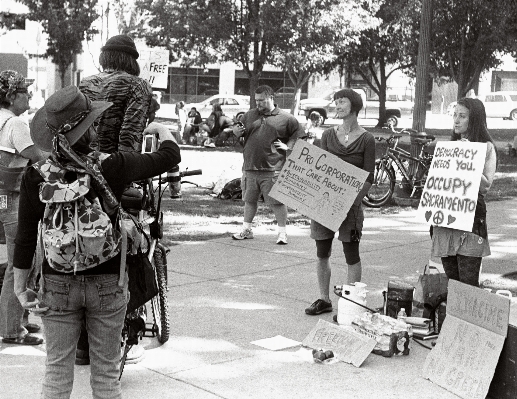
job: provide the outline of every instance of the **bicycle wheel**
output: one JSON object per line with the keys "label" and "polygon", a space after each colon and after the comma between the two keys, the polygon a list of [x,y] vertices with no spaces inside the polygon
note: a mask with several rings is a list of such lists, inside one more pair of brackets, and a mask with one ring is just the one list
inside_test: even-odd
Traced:
{"label": "bicycle wheel", "polygon": [[158,295],[152,298],[151,301],[154,323],[153,330],[156,332],[158,340],[162,344],[168,341],[170,332],[170,325],[167,296],[167,267],[166,263],[165,250],[162,245],[158,244],[154,252],[153,259],[159,291]]}
{"label": "bicycle wheel", "polygon": [[394,191],[395,185],[395,173],[392,166],[387,164],[385,160],[376,160],[376,163],[374,173],[374,180],[366,196],[363,198],[362,203],[366,206],[374,208],[378,208],[386,204],[390,201]]}

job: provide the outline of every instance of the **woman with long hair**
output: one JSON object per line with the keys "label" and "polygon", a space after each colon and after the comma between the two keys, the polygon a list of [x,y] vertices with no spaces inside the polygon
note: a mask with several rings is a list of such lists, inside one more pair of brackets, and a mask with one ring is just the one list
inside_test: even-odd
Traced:
{"label": "woman with long hair", "polygon": [[[212,112],[205,122],[201,127],[204,130],[208,133],[208,138],[204,144],[205,146],[214,147],[218,144],[222,143],[225,139],[230,130],[229,128],[233,126],[233,122],[231,118],[227,117],[224,113],[220,104],[214,104]],[[226,133],[224,129],[228,129]]]}
{"label": "woman with long hair", "polygon": [[450,278],[474,286],[479,286],[479,280],[482,258],[491,254],[487,235],[486,210],[485,197],[491,186],[494,178],[497,162],[496,148],[487,128],[485,107],[479,99],[471,98],[462,98],[457,103],[453,117],[454,122],[451,141],[465,141],[487,143],[487,151],[479,189],[472,231],[468,232],[439,226],[432,226],[432,255],[441,258],[445,273]]}

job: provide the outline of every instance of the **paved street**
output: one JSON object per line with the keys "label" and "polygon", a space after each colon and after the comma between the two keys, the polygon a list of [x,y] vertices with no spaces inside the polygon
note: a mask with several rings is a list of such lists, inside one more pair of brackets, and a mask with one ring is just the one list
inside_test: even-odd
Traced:
{"label": "paved street", "polygon": [[[155,339],[145,338],[141,343],[146,349],[146,358],[138,364],[127,365],[122,378],[124,397],[128,399],[153,398],[239,399],[244,398],[268,398],[305,399],[339,397],[358,399],[374,398],[393,399],[416,397],[420,399],[451,399],[457,396],[419,376],[428,350],[414,343],[408,357],[384,358],[371,353],[360,368],[341,362],[330,365],[315,364],[308,355],[297,348],[272,352],[250,343],[256,340],[280,335],[301,342],[319,318],[306,316],[303,310],[317,298],[314,244],[308,236],[308,227],[288,227],[289,246],[276,246],[273,226],[264,225],[255,229],[255,240],[237,241],[225,238],[201,242],[182,242],[172,246],[169,256],[169,298],[172,327],[171,339],[161,347]],[[415,210],[402,209],[397,214],[386,214],[381,211],[368,210],[361,247],[368,306],[382,306],[382,291],[392,278],[416,283],[417,275],[428,259],[430,242],[426,226],[414,220]],[[494,286],[505,284],[512,286],[516,281],[500,279],[502,274],[512,273],[515,280],[517,255],[517,200],[488,203],[488,222],[493,255],[484,260],[482,280],[487,280]],[[14,399],[39,396],[44,367],[45,347],[17,347],[0,343],[0,382],[2,399]],[[76,381],[72,398],[90,398],[89,366],[76,366]],[[332,284],[344,283],[344,257],[336,247],[334,252]],[[321,315],[323,320],[332,321],[332,313]],[[228,232],[237,226],[229,225]]]}

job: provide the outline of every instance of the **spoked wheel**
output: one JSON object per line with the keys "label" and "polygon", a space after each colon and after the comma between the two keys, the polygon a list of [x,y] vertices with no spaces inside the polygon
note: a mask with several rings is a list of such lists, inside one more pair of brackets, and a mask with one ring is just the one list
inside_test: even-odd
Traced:
{"label": "spoked wheel", "polygon": [[124,347],[123,356],[122,354],[120,368],[119,380],[121,379],[124,369],[127,357],[128,354],[133,345],[131,345],[125,344]]}
{"label": "spoked wheel", "polygon": [[167,267],[165,253],[165,248],[161,245],[159,243],[154,252],[153,259],[159,292],[156,296],[151,299],[151,301],[154,323],[153,329],[156,333],[159,342],[163,344],[168,341],[170,333],[170,326],[168,305],[167,296]]}
{"label": "spoked wheel", "polygon": [[386,204],[391,200],[395,186],[395,173],[392,167],[382,160],[377,160],[376,162],[374,174],[374,180],[366,196],[363,198],[362,203],[366,206],[374,208],[378,208]]}

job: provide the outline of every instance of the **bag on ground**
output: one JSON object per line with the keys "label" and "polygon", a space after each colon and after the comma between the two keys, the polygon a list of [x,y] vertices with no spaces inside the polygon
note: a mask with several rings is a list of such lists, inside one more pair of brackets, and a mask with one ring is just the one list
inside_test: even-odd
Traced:
{"label": "bag on ground", "polygon": [[231,180],[225,184],[223,188],[217,197],[221,199],[231,199],[233,200],[242,199],[241,178],[236,178]]}
{"label": "bag on ground", "polygon": [[[51,267],[60,272],[69,273],[87,270],[105,262],[118,254],[121,248],[121,232],[113,226],[109,217],[103,209],[97,196],[90,183],[90,174],[68,171],[49,159],[33,165],[45,181],[40,186],[39,199],[46,204],[39,232],[46,259]],[[76,178],[69,178],[75,173]]]}
{"label": "bag on ground", "polygon": [[445,273],[440,271],[436,266],[430,264],[426,264],[423,272],[419,277],[414,296],[414,305],[421,308],[427,305],[434,308],[446,297],[448,288],[448,278]]}

